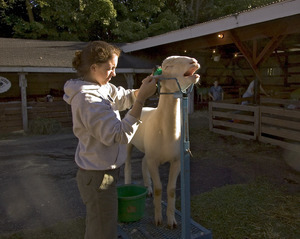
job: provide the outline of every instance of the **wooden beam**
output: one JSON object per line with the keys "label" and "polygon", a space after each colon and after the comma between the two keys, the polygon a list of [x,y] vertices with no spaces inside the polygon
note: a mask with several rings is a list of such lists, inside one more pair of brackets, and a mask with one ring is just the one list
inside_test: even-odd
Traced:
{"label": "wooden beam", "polygon": [[275,36],[271,39],[260,53],[259,55],[254,61],[256,65],[262,64],[273,52],[280,44],[286,36],[287,35],[281,35],[279,36]]}
{"label": "wooden beam", "polygon": [[289,70],[289,66],[288,68],[289,64],[289,56],[287,53],[285,56],[285,61],[283,69],[284,75],[284,86],[286,87],[290,86],[288,84]]}
{"label": "wooden beam", "polygon": [[26,96],[27,79],[25,77],[26,73],[19,73],[19,85],[21,89],[21,101],[22,107],[21,105],[22,110],[22,114],[23,130],[26,131],[28,130],[28,120],[27,103],[27,94]]}
{"label": "wooden beam", "polygon": [[237,47],[242,53],[250,65],[260,83],[262,78],[257,65],[252,57],[253,57],[253,55],[246,45],[241,41],[234,30],[232,30],[231,32],[230,30],[231,37],[233,41]]}
{"label": "wooden beam", "polygon": [[255,68],[255,69],[257,68],[255,63],[252,57],[254,57],[253,56],[248,48],[239,38],[234,30],[230,31],[230,32],[232,40],[235,44],[239,50],[240,50],[248,62],[253,69]]}
{"label": "wooden beam", "polygon": [[[253,50],[254,53],[251,54],[250,50],[247,47],[239,38],[234,30],[232,30],[231,32],[230,30],[231,36],[231,37],[233,41],[237,47],[243,54],[246,59],[250,65],[256,76],[255,81],[254,88],[254,92],[253,99],[255,104],[259,104],[260,98],[260,85],[262,81],[262,77],[260,72],[258,68],[258,66],[253,58],[254,55],[256,55],[256,50],[257,49]],[[257,44],[255,44],[255,47],[257,47]]]}
{"label": "wooden beam", "polygon": [[253,42],[253,53],[252,56],[253,54],[253,59],[256,59],[257,57],[257,39],[254,39]]}

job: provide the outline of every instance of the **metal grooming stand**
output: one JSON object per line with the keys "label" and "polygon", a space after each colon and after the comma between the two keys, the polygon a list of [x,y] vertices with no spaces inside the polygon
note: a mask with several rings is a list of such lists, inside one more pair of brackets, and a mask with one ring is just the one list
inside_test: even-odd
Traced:
{"label": "metal grooming stand", "polygon": [[[180,149],[181,159],[181,213],[175,209],[175,212],[176,217],[180,216],[181,222],[181,239],[212,239],[212,235],[210,231],[206,229],[192,220],[190,214],[190,153],[191,155],[189,137],[188,112],[188,94],[192,92],[193,88],[193,84],[186,90],[182,90],[177,78],[159,78],[158,83],[158,94],[165,94],[174,95],[174,98],[180,98],[181,108],[181,145]],[[146,231],[151,229],[149,228],[145,230],[145,226],[148,222],[146,218],[145,223],[143,219],[139,222],[130,223],[125,226],[127,231],[136,230],[136,227],[142,227],[137,231],[143,235],[142,237],[137,236],[133,238],[154,238]],[[160,80],[175,80],[178,86],[179,90],[178,92],[168,93],[164,92],[160,92]],[[122,229],[122,224],[119,228],[119,232],[124,239],[129,239]],[[160,235],[164,235],[160,231],[155,238],[158,239]],[[164,203],[162,203],[163,209],[165,210],[167,205]],[[170,238],[179,238],[172,235]],[[193,231],[193,235],[191,238],[191,231]],[[162,238],[167,238],[165,234]],[[172,229],[169,233],[171,234]]]}
{"label": "metal grooming stand", "polygon": [[[189,135],[188,112],[188,94],[192,92],[193,88],[193,84],[186,90],[182,90],[177,78],[163,78],[158,80],[158,90],[159,94],[173,94],[175,98],[180,98],[181,110],[181,140],[180,144],[181,144],[180,150],[181,168],[181,210],[182,224],[181,239],[191,239],[191,232],[190,199],[190,148]],[[179,92],[169,93],[160,92],[160,87],[159,80],[175,80],[179,88]]]}

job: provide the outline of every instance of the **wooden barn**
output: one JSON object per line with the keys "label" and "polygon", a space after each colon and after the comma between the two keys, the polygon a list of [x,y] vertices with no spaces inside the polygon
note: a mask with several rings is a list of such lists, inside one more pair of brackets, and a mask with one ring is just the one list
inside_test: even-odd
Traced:
{"label": "wooden barn", "polygon": [[[155,64],[159,64],[169,55],[185,55],[197,58],[201,65],[200,71],[202,84],[195,92],[195,107],[202,107],[209,104],[210,128],[215,133],[231,135],[245,139],[258,140],[278,145],[299,152],[300,148],[300,119],[299,102],[300,70],[300,0],[286,0],[273,3],[269,5],[245,11],[214,20],[120,46],[124,53],[120,60],[117,71],[118,75],[113,81],[116,85],[120,85],[132,87],[133,83],[137,85],[145,75],[150,73]],[[62,100],[62,89],[65,81],[76,76],[70,64],[75,51],[82,48],[87,43],[73,42],[57,42],[11,39],[1,38],[0,43],[1,50],[0,63],[0,77],[11,82],[10,90],[0,94],[0,132],[27,129],[31,120],[38,117],[54,117],[66,126],[71,124],[69,109]],[[208,101],[207,90],[217,79],[225,92],[224,100],[216,102]],[[241,105],[243,93],[253,79],[255,83],[255,93],[248,105]],[[259,84],[263,86],[270,97],[261,97]],[[54,97],[52,102],[47,102],[47,96]]]}
{"label": "wooden barn", "polygon": [[[278,1],[272,4],[253,9],[167,33],[124,45],[122,48],[124,52],[137,56],[146,56],[157,61],[161,61],[169,55],[186,55],[197,58],[202,67],[200,71],[202,85],[195,93],[196,105],[201,106],[209,103],[210,130],[216,133],[234,136],[250,140],[258,140],[281,146],[293,151],[300,152],[300,70],[300,0],[289,0],[285,1]],[[217,79],[225,92],[224,101],[208,102],[208,89]],[[245,100],[241,98],[249,83],[254,80],[255,84],[254,95],[249,100],[250,104],[246,105],[240,103]],[[269,97],[261,97],[259,85],[263,86]]]}
{"label": "wooden barn", "polygon": [[[0,49],[1,53],[0,58],[0,134],[23,130],[27,131],[34,119],[52,119],[58,122],[64,127],[68,127],[72,125],[70,107],[62,100],[63,92],[63,86],[67,80],[76,77],[76,73],[72,67],[72,61],[75,51],[83,48],[88,43],[78,42],[54,41],[47,41],[20,39],[0,38]],[[150,73],[156,64],[141,57],[137,57],[126,54],[122,54],[119,60],[117,71],[117,75],[112,81],[115,85],[127,88],[135,87],[144,76]]]}

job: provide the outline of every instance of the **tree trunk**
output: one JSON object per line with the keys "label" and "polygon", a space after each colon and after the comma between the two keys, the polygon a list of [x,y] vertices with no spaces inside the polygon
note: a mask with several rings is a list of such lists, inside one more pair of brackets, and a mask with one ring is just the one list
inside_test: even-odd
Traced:
{"label": "tree trunk", "polygon": [[29,19],[29,22],[32,23],[34,22],[34,17],[31,4],[30,1],[31,0],[26,0],[26,8]]}

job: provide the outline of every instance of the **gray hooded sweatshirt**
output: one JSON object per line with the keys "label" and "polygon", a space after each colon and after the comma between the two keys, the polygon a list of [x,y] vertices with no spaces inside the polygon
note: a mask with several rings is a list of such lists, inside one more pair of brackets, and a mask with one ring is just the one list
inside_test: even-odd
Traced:
{"label": "gray hooded sweatshirt", "polygon": [[64,88],[65,93],[63,98],[67,103],[71,105],[73,125],[73,131],[75,135],[79,140],[75,155],[75,161],[80,168],[88,170],[101,170],[114,169],[119,167],[125,162],[126,156],[126,144],[128,144],[134,135],[138,127],[140,121],[127,113],[122,120],[118,112],[130,108],[134,102],[135,98],[134,94],[134,90],[126,90],[121,87],[117,87],[109,83],[102,86],[96,83],[87,82],[80,79],[66,81]]}

